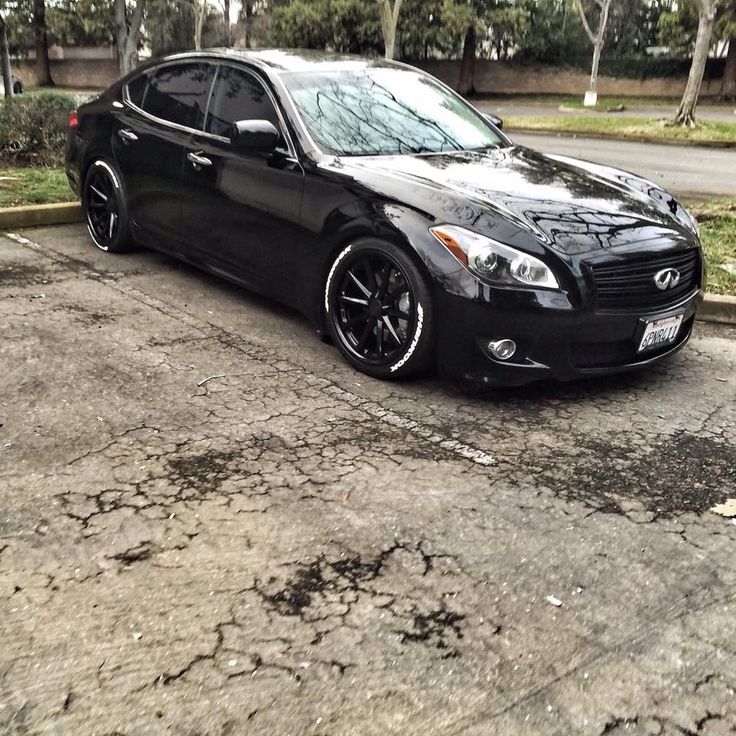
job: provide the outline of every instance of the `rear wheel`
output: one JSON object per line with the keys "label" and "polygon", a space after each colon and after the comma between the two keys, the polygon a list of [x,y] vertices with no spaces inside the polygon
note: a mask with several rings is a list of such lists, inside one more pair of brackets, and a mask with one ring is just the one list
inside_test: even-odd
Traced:
{"label": "rear wheel", "polygon": [[430,361],[432,346],[432,309],[431,294],[424,275],[409,255],[393,244],[375,239],[362,239],[344,248],[332,264],[325,286],[325,305],[328,327],[335,343],[348,362],[364,373],[382,379],[411,375],[427,367]]}
{"label": "rear wheel", "polygon": [[129,229],[126,199],[121,176],[112,164],[103,159],[97,159],[90,166],[87,172],[83,188],[83,201],[89,233],[96,246],[102,250],[109,252],[121,252],[129,248]]}

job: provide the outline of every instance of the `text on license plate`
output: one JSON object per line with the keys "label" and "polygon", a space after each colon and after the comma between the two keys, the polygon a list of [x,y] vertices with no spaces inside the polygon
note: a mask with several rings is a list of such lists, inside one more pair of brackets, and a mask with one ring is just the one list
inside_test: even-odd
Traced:
{"label": "text on license plate", "polygon": [[638,352],[642,352],[666,345],[674,342],[679,332],[684,316],[683,314],[675,316],[647,322],[638,348]]}

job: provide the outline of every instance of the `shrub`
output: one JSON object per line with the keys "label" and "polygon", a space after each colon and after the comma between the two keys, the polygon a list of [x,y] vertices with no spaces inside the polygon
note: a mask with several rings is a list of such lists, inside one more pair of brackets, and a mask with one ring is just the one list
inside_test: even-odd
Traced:
{"label": "shrub", "polygon": [[72,96],[59,92],[47,91],[34,94],[25,94],[6,99],[0,107],[0,146],[4,158],[12,158],[43,163],[57,163],[63,160],[69,113],[76,107],[76,101]]}

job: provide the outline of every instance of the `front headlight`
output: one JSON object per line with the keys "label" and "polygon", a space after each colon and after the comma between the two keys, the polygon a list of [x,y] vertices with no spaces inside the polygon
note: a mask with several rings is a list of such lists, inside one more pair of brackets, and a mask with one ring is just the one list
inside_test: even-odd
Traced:
{"label": "front headlight", "polygon": [[430,228],[430,232],[453,254],[458,261],[472,272],[489,282],[510,285],[521,283],[531,287],[558,289],[559,285],[555,276],[546,264],[537,258],[511,247],[459,226],[449,225],[440,225]]}

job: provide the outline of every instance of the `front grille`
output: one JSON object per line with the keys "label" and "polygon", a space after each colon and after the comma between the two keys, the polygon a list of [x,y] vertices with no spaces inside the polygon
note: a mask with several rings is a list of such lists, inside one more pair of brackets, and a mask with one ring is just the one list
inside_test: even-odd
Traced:
{"label": "front grille", "polygon": [[[657,255],[636,256],[620,260],[614,263],[590,264],[596,287],[596,304],[598,309],[611,311],[646,310],[665,308],[676,304],[698,288],[700,275],[700,262],[698,249],[689,249],[669,252]],[[657,288],[654,282],[654,275],[664,268],[676,268],[680,273],[680,281],[675,287],[663,291]]]}
{"label": "front grille", "polygon": [[601,343],[595,342],[572,343],[571,348],[571,361],[576,369],[589,369],[610,368],[632,364],[650,359],[669,352],[679,345],[683,343],[691,331],[694,319],[690,317],[681,327],[676,339],[673,343],[642,353],[637,352],[637,346],[638,340],[634,339]]}

